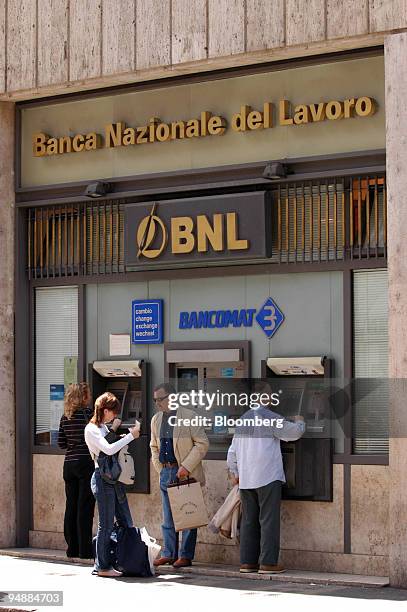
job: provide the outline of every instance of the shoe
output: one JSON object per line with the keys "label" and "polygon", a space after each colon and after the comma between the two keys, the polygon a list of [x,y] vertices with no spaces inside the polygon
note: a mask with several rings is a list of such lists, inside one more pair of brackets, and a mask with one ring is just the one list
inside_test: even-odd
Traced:
{"label": "shoe", "polygon": [[283,566],[278,564],[273,564],[275,565],[260,565],[260,567],[258,573],[261,574],[274,574],[281,573],[286,571],[284,567]]}
{"label": "shoe", "polygon": [[259,566],[256,564],[242,564],[240,567],[240,573],[254,573],[258,572]]}
{"label": "shoe", "polygon": [[79,558],[77,557],[80,555],[72,553],[69,551],[70,552],[66,552],[66,557],[69,559]]}
{"label": "shoe", "polygon": [[155,560],[154,559],[153,565],[156,567],[167,564],[171,564],[170,565],[174,563],[175,559],[168,557],[161,557]]}
{"label": "shoe", "polygon": [[100,577],[108,577],[115,578],[120,577],[124,574],[123,573],[112,568],[111,569],[103,570],[98,570],[97,575]]}
{"label": "shoe", "polygon": [[93,560],[94,558],[93,553],[85,552],[86,553],[79,554],[78,557],[80,559],[84,559],[88,560],[91,559]]}
{"label": "shoe", "polygon": [[175,568],[179,568],[192,566],[192,562],[190,559],[184,558],[179,558],[173,563],[173,567]]}

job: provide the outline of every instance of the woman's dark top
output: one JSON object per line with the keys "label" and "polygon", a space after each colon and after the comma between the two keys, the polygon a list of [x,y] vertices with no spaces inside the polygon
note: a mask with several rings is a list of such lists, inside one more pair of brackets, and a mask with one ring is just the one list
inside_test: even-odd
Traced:
{"label": "woman's dark top", "polygon": [[58,436],[58,446],[62,449],[66,449],[65,461],[76,461],[82,457],[86,457],[90,458],[90,454],[84,438],[84,430],[92,415],[92,412],[90,408],[76,410],[71,419],[68,419],[64,414],[61,418]]}

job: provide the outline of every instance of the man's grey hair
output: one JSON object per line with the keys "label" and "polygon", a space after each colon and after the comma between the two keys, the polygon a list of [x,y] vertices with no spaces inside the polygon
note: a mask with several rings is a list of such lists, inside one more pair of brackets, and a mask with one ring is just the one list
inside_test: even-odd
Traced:
{"label": "man's grey hair", "polygon": [[166,394],[166,395],[175,394],[176,392],[175,388],[171,383],[163,382],[159,384],[154,388],[153,392],[156,392],[162,389]]}

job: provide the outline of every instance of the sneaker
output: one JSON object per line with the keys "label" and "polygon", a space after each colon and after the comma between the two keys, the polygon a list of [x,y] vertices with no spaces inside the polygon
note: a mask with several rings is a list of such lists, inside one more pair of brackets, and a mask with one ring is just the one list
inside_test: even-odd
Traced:
{"label": "sneaker", "polygon": [[120,577],[124,574],[123,573],[112,568],[111,569],[101,570],[98,571],[97,575],[100,577],[108,577],[115,578]]}
{"label": "sneaker", "polygon": [[273,564],[275,565],[260,565],[260,567],[258,573],[261,574],[275,574],[285,572],[285,568],[283,566],[278,564]]}
{"label": "sneaker", "polygon": [[242,564],[239,571],[242,573],[254,573],[258,572],[259,566],[256,564]]}

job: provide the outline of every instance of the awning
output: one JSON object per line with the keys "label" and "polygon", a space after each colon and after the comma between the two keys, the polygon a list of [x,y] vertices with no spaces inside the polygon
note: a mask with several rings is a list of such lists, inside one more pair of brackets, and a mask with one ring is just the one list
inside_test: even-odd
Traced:
{"label": "awning", "polygon": [[286,375],[324,375],[324,362],[326,358],[325,356],[317,356],[315,357],[303,357],[281,358],[267,358],[267,366],[271,369],[274,374],[283,376]]}
{"label": "awning", "polygon": [[95,361],[93,364],[93,369],[99,373],[103,377],[141,377],[141,366],[142,360],[129,360],[127,361]]}

